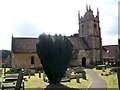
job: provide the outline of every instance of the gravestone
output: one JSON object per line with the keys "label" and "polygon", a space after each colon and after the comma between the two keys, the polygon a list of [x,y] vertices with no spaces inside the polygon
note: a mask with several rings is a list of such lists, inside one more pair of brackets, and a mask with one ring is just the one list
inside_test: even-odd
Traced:
{"label": "gravestone", "polygon": [[74,73],[77,74],[75,73],[80,73],[85,70],[84,69],[83,67],[76,67],[78,68],[74,68]]}
{"label": "gravestone", "polygon": [[0,68],[0,78],[2,75],[2,68]]}
{"label": "gravestone", "polygon": [[86,72],[84,70],[82,73],[82,78],[86,80]]}
{"label": "gravestone", "polygon": [[[20,90],[23,79],[24,74],[24,70],[22,68],[19,73],[17,82],[15,88],[15,90]],[[22,85],[24,86],[24,84]],[[22,88],[24,89],[24,87]]]}
{"label": "gravestone", "polygon": [[[11,90],[11,88],[15,88],[15,90],[20,90],[21,86],[23,89],[21,90],[24,90],[24,83],[23,81],[23,86],[21,85],[23,80],[24,73],[22,69],[19,73],[17,80],[17,83],[15,79],[14,83],[13,81],[10,81],[9,83],[5,81],[4,84],[2,81],[2,90],[6,89],[10,89]],[[14,75],[9,75],[4,78],[9,78],[11,80],[13,80],[11,79],[17,77]],[[11,77],[12,76],[14,77]]]}
{"label": "gravestone", "polygon": [[103,76],[107,76],[108,75],[105,71],[105,67],[102,67],[102,71],[101,75]]}
{"label": "gravestone", "polygon": [[71,72],[72,72],[70,68],[68,68],[65,73],[65,75],[61,80],[61,82],[70,82],[71,76]]}
{"label": "gravestone", "polygon": [[79,74],[76,74],[76,83],[80,83],[79,76]]}
{"label": "gravestone", "polygon": [[105,72],[105,67],[102,67],[102,72]]}
{"label": "gravestone", "polygon": [[6,68],[4,68],[4,77],[6,74]]}
{"label": "gravestone", "polygon": [[44,71],[43,72],[43,79],[46,83],[46,75]]}
{"label": "gravestone", "polygon": [[66,77],[70,79],[71,75],[71,69],[67,69],[65,75]]}
{"label": "gravestone", "polygon": [[41,71],[39,71],[39,78],[41,78]]}
{"label": "gravestone", "polygon": [[96,70],[102,70],[103,66],[106,70],[106,65],[97,65],[96,68]]}
{"label": "gravestone", "polygon": [[0,90],[2,89],[2,82],[0,80]]}

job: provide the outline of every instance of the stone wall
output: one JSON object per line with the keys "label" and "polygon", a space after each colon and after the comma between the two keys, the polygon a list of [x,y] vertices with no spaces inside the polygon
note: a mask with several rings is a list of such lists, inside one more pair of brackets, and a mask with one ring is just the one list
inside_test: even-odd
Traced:
{"label": "stone wall", "polygon": [[12,63],[12,68],[32,68],[33,66],[32,64],[31,66],[31,56],[34,56],[34,66],[36,68],[42,67],[41,63],[40,65],[40,60],[37,55],[36,53],[14,53],[16,54],[12,54],[12,61],[11,65]]}
{"label": "stone wall", "polygon": [[78,59],[80,64],[81,64],[82,67],[82,58],[85,57],[86,59],[86,65],[89,65],[90,64],[89,55],[89,51],[81,50],[80,49]]}
{"label": "stone wall", "polygon": [[90,62],[90,58],[89,51],[83,50],[79,50],[79,55],[78,53],[77,59],[72,60],[70,61],[70,65],[75,66],[82,66],[82,62],[83,56],[86,60],[86,66],[89,66]]}

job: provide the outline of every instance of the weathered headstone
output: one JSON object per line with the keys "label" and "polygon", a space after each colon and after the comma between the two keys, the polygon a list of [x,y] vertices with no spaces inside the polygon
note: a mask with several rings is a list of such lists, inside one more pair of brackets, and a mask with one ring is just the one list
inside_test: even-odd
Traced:
{"label": "weathered headstone", "polygon": [[44,70],[43,73],[43,80],[46,81],[46,76]]}
{"label": "weathered headstone", "polygon": [[28,78],[29,80],[31,76],[31,71],[29,71],[28,75],[29,73]]}
{"label": "weathered headstone", "polygon": [[4,68],[4,77],[6,74],[6,68]]}
{"label": "weathered headstone", "polygon": [[70,68],[69,67],[66,71],[64,76],[61,80],[61,82],[70,82],[71,76],[71,72],[72,72]]}
{"label": "weathered headstone", "polygon": [[0,68],[0,78],[2,75],[2,68]]}
{"label": "weathered headstone", "polygon": [[105,72],[105,67],[102,67],[102,72]]}
{"label": "weathered headstone", "polygon": [[64,75],[68,78],[72,77],[71,76],[71,69],[67,69],[65,74],[67,75]]}
{"label": "weathered headstone", "polygon": [[41,78],[41,71],[39,71],[39,78]]}
{"label": "weathered headstone", "polygon": [[102,71],[101,75],[103,76],[107,76],[108,75],[105,71],[105,67],[102,67]]}
{"label": "weathered headstone", "polygon": [[32,74],[29,74],[28,79],[30,79],[31,75]]}
{"label": "weathered headstone", "polygon": [[79,76],[80,75],[76,74],[76,83],[80,83]]}
{"label": "weathered headstone", "polygon": [[84,71],[83,70],[82,75],[83,79],[87,80],[86,79],[86,72]]}
{"label": "weathered headstone", "polygon": [[[22,70],[24,69],[20,70],[18,77],[17,84],[16,82],[15,90],[20,90],[23,79],[24,74],[24,70]],[[24,88],[24,87],[23,86],[23,88]]]}
{"label": "weathered headstone", "polygon": [[35,69],[31,69],[31,75],[35,75]]}
{"label": "weathered headstone", "polygon": [[0,90],[1,90],[2,86],[2,82],[0,80]]}
{"label": "weathered headstone", "polygon": [[78,68],[74,68],[74,73],[77,74],[75,73],[80,73],[85,70],[84,69],[83,67],[76,67]]}

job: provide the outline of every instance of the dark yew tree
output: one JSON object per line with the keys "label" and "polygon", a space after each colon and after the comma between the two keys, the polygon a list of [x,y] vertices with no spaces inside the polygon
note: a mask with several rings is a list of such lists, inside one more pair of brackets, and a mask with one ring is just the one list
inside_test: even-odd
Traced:
{"label": "dark yew tree", "polygon": [[72,54],[73,46],[69,39],[65,36],[58,35],[50,36],[52,35],[41,34],[39,37],[39,41],[36,45],[37,49],[37,53],[40,59],[41,63],[43,66],[45,72],[49,80],[49,83],[58,83],[62,80],[61,79],[63,76],[69,64]]}

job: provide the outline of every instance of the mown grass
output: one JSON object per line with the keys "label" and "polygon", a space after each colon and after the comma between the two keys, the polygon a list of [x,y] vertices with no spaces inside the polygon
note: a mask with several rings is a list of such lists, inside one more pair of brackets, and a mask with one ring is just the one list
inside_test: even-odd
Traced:
{"label": "mown grass", "polygon": [[80,83],[76,83],[76,79],[71,80],[70,84],[69,82],[63,82],[65,83],[62,82],[63,85],[64,83],[64,85],[69,87],[72,88],[89,88],[92,83],[92,81],[90,77],[90,76],[87,75],[89,74],[86,74],[87,80],[85,80],[81,78],[80,79]]}
{"label": "mown grass", "polygon": [[[118,88],[118,82],[117,73],[113,74],[114,75],[103,76],[101,75],[102,71],[103,70],[97,70],[94,68],[93,70],[102,78],[106,81],[107,85],[107,87],[108,89],[113,88]],[[112,68],[108,68],[104,71],[107,73],[109,73],[109,70]]]}
{"label": "mown grass", "polygon": [[45,82],[44,82],[42,78],[39,78],[38,74],[35,74],[35,76],[31,76],[29,80],[29,76],[23,76],[28,80],[26,81],[25,82],[25,88],[44,88],[49,84]]}
{"label": "mown grass", "polygon": [[[29,80],[29,76],[25,76],[23,77],[27,79],[28,80],[24,82],[25,86],[25,90],[26,89],[32,88],[31,89],[35,88],[38,89],[36,88],[40,89],[39,88],[44,90],[44,88],[45,88],[50,84],[45,82],[44,83],[43,78],[39,78],[39,74],[37,73],[36,72],[35,76],[31,76]],[[76,83],[76,79],[72,79],[71,82],[62,82],[60,83],[70,88],[85,88],[85,89],[90,87],[90,86],[92,83],[90,75],[89,77],[87,73],[86,76],[87,80],[85,80],[81,78],[80,79],[80,83]],[[4,76],[4,69],[2,72],[2,76]],[[6,72],[10,70],[8,67],[6,70]],[[10,90],[12,90],[11,88]]]}
{"label": "mown grass", "polygon": [[4,72],[6,72],[10,71],[10,68],[3,68],[2,71],[2,76],[4,76]]}
{"label": "mown grass", "polygon": [[[44,83],[43,78],[39,78],[39,75],[37,74],[34,75],[36,76],[31,76],[30,80],[29,78],[28,80],[28,76],[25,76],[25,79],[26,77],[28,81],[25,81],[25,88],[46,88],[46,87],[50,84],[45,82]],[[92,82],[90,77],[89,77],[87,73],[86,77],[87,75],[87,80],[85,80],[81,78],[80,79],[80,83],[76,83],[76,79],[72,79],[71,82],[62,82],[60,83],[70,88],[80,88],[78,89],[83,88],[89,88]],[[44,90],[45,89],[43,89],[43,90]]]}

